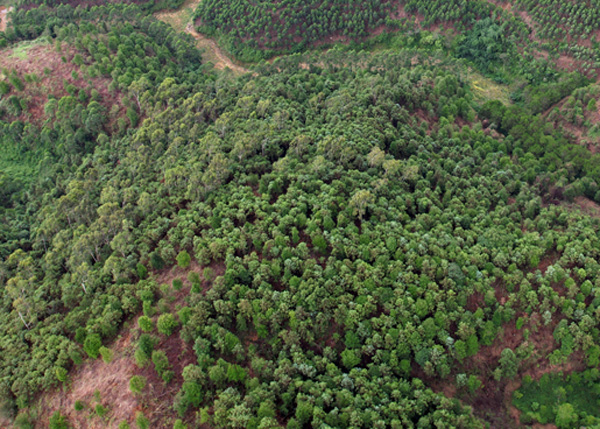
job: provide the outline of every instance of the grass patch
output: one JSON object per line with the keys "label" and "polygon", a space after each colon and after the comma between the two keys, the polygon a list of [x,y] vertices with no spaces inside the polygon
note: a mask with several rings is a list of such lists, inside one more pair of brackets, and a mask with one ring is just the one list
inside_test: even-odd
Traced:
{"label": "grass patch", "polygon": [[10,56],[12,58],[16,58],[20,60],[27,60],[29,57],[29,51],[33,48],[40,45],[44,45],[48,43],[44,38],[39,38],[32,41],[26,41],[19,43],[13,47]]}
{"label": "grass patch", "polygon": [[565,420],[565,410],[572,410],[569,416],[575,427],[600,424],[600,372],[596,369],[592,369],[579,373],[574,373],[565,377],[562,373],[544,374],[539,381],[534,381],[529,377],[524,377],[522,386],[513,394],[513,405],[522,412],[521,419],[523,423],[528,424],[537,422],[544,424],[555,423],[560,427],[565,427],[560,423]]}
{"label": "grass patch", "polygon": [[491,79],[480,74],[470,69],[468,76],[469,80],[471,83],[472,92],[477,102],[484,102],[490,100],[500,100],[504,105],[508,105],[512,104],[510,97],[510,90],[508,86],[496,83]]}
{"label": "grass patch", "polygon": [[176,31],[181,32],[185,31],[187,24],[191,22],[194,12],[201,0],[186,0],[182,6],[178,10],[171,12],[159,12],[155,14],[156,18],[172,26]]}

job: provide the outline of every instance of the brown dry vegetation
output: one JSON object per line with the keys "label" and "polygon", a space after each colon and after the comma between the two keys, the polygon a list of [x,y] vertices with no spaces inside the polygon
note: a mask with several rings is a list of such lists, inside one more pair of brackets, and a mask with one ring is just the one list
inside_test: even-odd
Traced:
{"label": "brown dry vegetation", "polygon": [[[123,419],[132,422],[136,410],[140,409],[139,400],[129,391],[129,380],[135,370],[135,364],[132,356],[134,348],[133,341],[133,331],[125,326],[120,337],[108,347],[114,351],[114,360],[108,364],[104,363],[101,359],[89,360],[72,371],[67,389],[58,388],[42,396],[39,402],[40,415],[35,426],[41,428],[47,427],[48,419],[54,411],[58,410],[67,417],[69,421],[74,427],[101,428],[116,428]],[[98,403],[93,395],[97,390],[100,395],[100,403],[109,410],[108,414],[102,419],[95,415],[93,408]],[[83,411],[75,411],[74,406],[76,400],[83,401],[87,406]]]}
{"label": "brown dry vegetation", "polygon": [[[482,346],[477,354],[459,363],[452,373],[445,379],[427,376],[420,367],[414,364],[413,375],[420,378],[435,391],[450,397],[456,397],[473,407],[475,414],[491,424],[491,428],[511,428],[522,427],[520,420],[520,412],[512,404],[512,394],[520,387],[522,378],[527,375],[538,381],[543,374],[562,371],[566,373],[585,370],[583,353],[579,351],[570,356],[569,360],[563,364],[551,364],[548,357],[558,346],[553,337],[553,332],[559,320],[554,320],[545,326],[539,313],[529,315],[523,312],[518,312],[514,319],[521,317],[525,320],[522,329],[517,329],[515,320],[503,325],[492,346]],[[501,354],[505,348],[527,350],[531,350],[526,358],[520,362],[518,375],[512,380],[502,379],[498,382],[493,376],[493,371],[498,367]],[[482,387],[473,394],[457,389],[455,380],[458,373],[474,374],[483,382]],[[470,312],[484,306],[484,296],[477,292],[469,297],[466,307]],[[559,258],[559,253],[552,253],[543,259],[537,268],[543,272]],[[494,284],[497,301],[504,305],[507,299],[506,289],[499,283]],[[537,425],[536,427],[554,427],[554,425]],[[600,206],[596,205],[598,210],[600,215]]]}
{"label": "brown dry vegetation", "polygon": [[[106,77],[87,78],[81,68],[73,63],[73,59],[78,52],[75,48],[62,44],[60,52],[53,46],[43,41],[35,41],[31,42],[22,42],[11,49],[3,50],[0,56],[0,70],[4,70],[9,73],[15,72],[25,84],[25,89],[20,92],[12,88],[11,93],[27,100],[28,110],[23,112],[20,119],[39,124],[45,120],[44,106],[50,95],[58,99],[68,94],[64,87],[66,82],[80,89],[95,88],[99,93],[101,98],[100,102],[109,112],[114,105],[119,106],[118,116],[124,112],[121,93],[109,91],[110,78]],[[25,82],[25,75],[36,75],[36,80],[29,82]],[[6,79],[5,72],[0,72],[0,79]],[[77,78],[73,78],[73,72],[78,74]]]}
{"label": "brown dry vegetation", "polygon": [[[166,354],[175,376],[169,384],[165,384],[156,372],[152,363],[143,368],[138,368],[135,362],[134,354],[140,331],[136,324],[137,317],[124,326],[118,338],[111,344],[107,345],[114,353],[114,360],[107,364],[99,358],[95,360],[89,359],[70,373],[70,381],[65,389],[59,387],[49,392],[42,394],[38,402],[39,414],[36,427],[41,428],[47,427],[48,419],[58,409],[75,428],[116,428],[124,419],[133,424],[137,412],[141,411],[151,422],[151,428],[171,427],[178,416],[171,406],[175,396],[183,383],[182,372],[186,365],[196,363],[196,356],[190,345],[181,340],[177,331],[168,337],[155,333],[160,338],[155,350],[163,350]],[[186,270],[176,267],[156,273],[154,277],[159,284],[171,284],[176,279],[182,279],[185,287],[175,292],[171,287],[164,297],[168,303],[169,312],[173,312],[185,303],[190,291],[190,284],[187,277],[190,272],[196,272],[202,277],[203,268],[195,260]],[[143,375],[148,381],[142,395],[134,395],[129,389],[129,380],[134,375]],[[95,397],[95,391],[99,392],[100,403],[109,410],[104,418],[97,417],[93,409],[98,403]],[[223,263],[214,263],[210,265],[216,277],[222,275],[226,269]],[[75,411],[74,406],[76,400],[83,401],[87,407],[81,411]],[[211,284],[204,279],[202,286],[203,291],[207,291]],[[190,411],[183,421],[191,422],[194,414]],[[157,315],[152,319],[156,323]]]}
{"label": "brown dry vegetation", "polygon": [[[558,109],[559,113],[558,117],[554,118],[554,127],[562,130],[572,143],[584,146],[593,154],[600,153],[600,138],[589,136],[589,129],[596,124],[600,124],[600,100],[597,100],[598,106],[595,111],[589,111],[584,105],[583,112],[583,122],[580,124],[573,123],[563,117],[563,113],[567,109],[565,105],[571,96],[567,96],[547,110],[543,115],[547,120],[554,110]],[[589,122],[590,127],[585,126],[585,122]]]}

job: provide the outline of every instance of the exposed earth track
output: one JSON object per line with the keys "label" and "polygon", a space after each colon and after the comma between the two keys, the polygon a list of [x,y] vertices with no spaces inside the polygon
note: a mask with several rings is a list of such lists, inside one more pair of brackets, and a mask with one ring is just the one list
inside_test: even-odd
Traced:
{"label": "exposed earth track", "polygon": [[5,6],[0,6],[0,31],[5,31],[7,27],[8,19],[8,13],[12,11],[14,9],[11,7],[7,9]]}
{"label": "exposed earth track", "polygon": [[194,11],[202,0],[187,0],[178,10],[167,12],[159,12],[155,14],[156,18],[172,26],[176,31],[188,33],[195,39],[198,47],[205,51],[203,55],[204,60],[213,63],[215,68],[221,70],[228,68],[237,74],[243,74],[251,72],[246,68],[233,62],[231,58],[225,54],[215,41],[197,32],[192,21]]}

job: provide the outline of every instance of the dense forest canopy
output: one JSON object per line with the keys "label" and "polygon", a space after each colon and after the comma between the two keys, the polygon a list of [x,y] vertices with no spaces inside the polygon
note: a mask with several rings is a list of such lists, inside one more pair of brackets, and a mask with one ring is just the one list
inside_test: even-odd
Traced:
{"label": "dense forest canopy", "polygon": [[[538,4],[477,1],[239,2],[204,0],[196,7],[180,1],[80,2],[19,0],[12,5],[9,26],[0,39],[0,424],[18,427],[229,427],[233,428],[374,427],[510,427],[539,423],[565,428],[600,425],[600,377],[600,178],[597,41],[583,43],[584,35],[598,35],[595,14],[564,0]],[[217,39],[252,71],[244,74],[216,70],[197,47],[195,28]],[[189,34],[179,33],[152,15],[156,10],[181,8],[191,15]],[[572,23],[568,36],[556,29]],[[338,39],[349,43],[322,48]]]}

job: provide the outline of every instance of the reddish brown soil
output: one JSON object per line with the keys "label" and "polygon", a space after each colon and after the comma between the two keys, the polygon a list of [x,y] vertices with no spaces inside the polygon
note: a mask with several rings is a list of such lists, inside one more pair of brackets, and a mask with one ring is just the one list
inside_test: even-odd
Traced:
{"label": "reddish brown soil", "polygon": [[[109,91],[110,78],[104,77],[86,78],[80,67],[72,63],[74,56],[79,52],[71,46],[63,45],[61,52],[57,52],[53,45],[42,43],[29,47],[25,60],[14,55],[14,49],[4,50],[0,56],[0,69],[14,70],[24,83],[25,89],[20,92],[12,88],[10,93],[28,100],[28,110],[22,114],[20,119],[30,121],[40,125],[46,118],[44,107],[50,94],[59,99],[68,94],[64,88],[63,82],[67,82],[80,89],[94,88],[100,93],[101,103],[106,108],[108,113],[114,104],[120,107],[117,117],[124,113],[121,94]],[[39,81],[25,82],[25,74],[38,76]],[[78,79],[73,78],[72,72],[78,73]]]}
{"label": "reddish brown soil", "polygon": [[[127,420],[132,423],[136,411],[140,406],[138,399],[129,390],[129,379],[134,374],[135,366],[133,359],[132,330],[123,329],[121,337],[108,347],[114,351],[114,360],[109,364],[104,363],[101,359],[89,360],[75,369],[69,375],[71,381],[65,391],[59,387],[41,397],[38,408],[40,415],[36,423],[36,428],[45,428],[52,413],[57,410],[67,417],[73,427],[88,428],[116,428],[122,420]],[[93,395],[96,390],[100,392],[100,403],[108,409],[108,413],[103,420],[95,414],[94,408],[98,403]],[[81,411],[75,411],[74,404],[77,400],[84,402],[87,407]]]}
{"label": "reddish brown soil", "polygon": [[[134,326],[125,326],[117,340],[108,346],[114,353],[114,360],[107,365],[100,359],[88,360],[74,370],[69,375],[71,381],[66,389],[57,388],[42,395],[38,403],[40,414],[36,427],[43,428],[47,427],[49,417],[57,410],[67,417],[74,428],[116,428],[121,421],[126,420],[133,426],[136,412],[141,411],[151,421],[151,427],[172,427],[173,423],[178,417],[172,407],[173,401],[183,382],[182,371],[187,365],[196,363],[196,356],[190,345],[180,339],[178,331],[167,337],[154,331],[160,340],[155,349],[165,351],[175,376],[167,386],[157,374],[152,363],[141,369],[135,364],[134,353],[140,333],[137,323],[137,316],[130,323]],[[192,271],[197,272],[202,277],[203,267],[194,260],[186,270],[177,267],[159,272],[153,275],[159,284],[171,284],[175,278],[183,279],[184,287],[177,292],[171,288],[166,295],[170,311],[174,312],[178,306],[184,305],[189,294],[190,286],[186,276]],[[129,380],[134,375],[142,375],[147,378],[148,383],[142,395],[133,395],[129,389]],[[97,390],[100,395],[100,403],[109,410],[104,418],[97,417],[93,409],[98,403],[93,395]],[[214,270],[215,277],[224,274],[225,268],[224,263],[214,263],[209,266]],[[86,408],[81,411],[74,411],[74,404],[77,399],[86,403]],[[193,420],[193,412],[190,410],[183,420],[190,424]],[[211,284],[203,279],[202,289],[207,290]],[[158,316],[154,316],[154,323]]]}
{"label": "reddish brown soil", "polygon": [[[560,114],[558,118],[554,120],[554,126],[563,130],[572,143],[581,145],[585,147],[591,152],[595,154],[600,152],[600,139],[588,137],[588,130],[585,126],[572,123],[562,117],[567,102],[570,96],[567,96],[550,108],[543,114],[546,118],[558,107]],[[588,111],[585,105],[583,109],[583,118],[593,126],[595,124],[600,124],[600,100],[596,100],[599,106],[595,111]]]}
{"label": "reddish brown soil", "polygon": [[[492,428],[507,428],[522,427],[519,419],[521,414],[512,404],[512,395],[520,386],[520,381],[526,374],[537,380],[544,374],[561,371],[568,372],[584,370],[585,366],[582,352],[575,352],[564,365],[551,365],[546,357],[557,347],[552,334],[559,320],[553,320],[549,325],[544,326],[540,315],[535,313],[530,317],[521,312],[517,317],[523,317],[525,321],[524,326],[518,331],[515,321],[505,324],[491,346],[483,346],[476,355],[466,359],[445,379],[425,375],[422,369],[415,364],[412,375],[420,378],[435,391],[450,397],[457,397],[472,406],[476,415],[490,423]],[[503,379],[497,382],[493,377],[493,370],[498,367],[501,353],[506,347],[515,350],[520,346],[533,345],[533,352],[521,362],[519,372],[513,380]],[[457,390],[454,379],[458,373],[475,374],[482,382],[482,388],[473,394]],[[481,305],[483,297],[475,292],[469,299],[466,307],[471,310]],[[555,254],[543,261],[540,265],[549,265]],[[524,332],[527,328],[530,332],[528,339],[524,339]],[[503,296],[502,291],[497,291],[497,295]]]}
{"label": "reddish brown soil", "polygon": [[545,274],[548,267],[556,263],[560,257],[561,256],[558,252],[554,251],[549,254],[544,256],[544,257],[540,262],[538,265],[537,269],[541,271],[542,274]]}
{"label": "reddish brown soil", "polygon": [[597,203],[583,196],[575,197],[575,202],[581,209],[585,213],[593,217],[600,218],[600,204]]}

